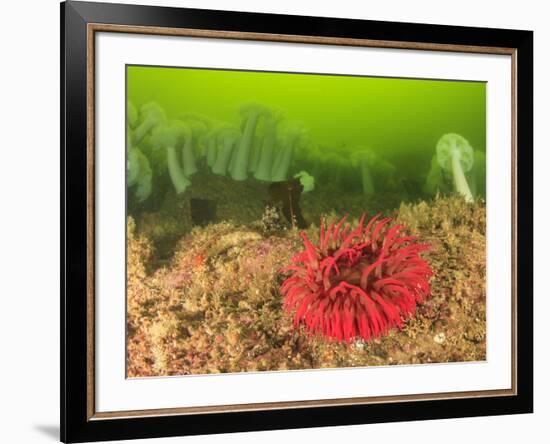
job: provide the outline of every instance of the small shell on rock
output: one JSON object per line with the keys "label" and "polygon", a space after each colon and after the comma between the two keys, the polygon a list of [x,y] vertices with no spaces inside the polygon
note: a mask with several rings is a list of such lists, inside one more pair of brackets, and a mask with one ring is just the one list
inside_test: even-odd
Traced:
{"label": "small shell on rock", "polygon": [[439,343],[437,344],[442,344],[445,342],[446,338],[444,333],[442,332],[441,332],[437,334],[433,337],[434,342]]}

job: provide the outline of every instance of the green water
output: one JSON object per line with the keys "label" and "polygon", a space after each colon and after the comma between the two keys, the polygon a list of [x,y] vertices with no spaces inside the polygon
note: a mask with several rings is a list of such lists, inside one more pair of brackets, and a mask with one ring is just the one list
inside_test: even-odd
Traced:
{"label": "green water", "polygon": [[[486,85],[482,82],[449,81],[310,74],[280,73],[157,67],[128,66],[127,71],[127,98],[139,110],[145,104],[153,102],[164,110],[167,121],[191,114],[200,115],[205,121],[214,122],[210,129],[223,123],[231,124],[244,133],[246,122],[238,110],[245,103],[257,103],[283,116],[278,125],[278,134],[295,121],[302,129],[302,143],[296,145],[287,174],[288,179],[303,169],[314,177],[317,189],[333,179],[335,187],[341,186],[343,193],[364,193],[359,161],[354,152],[369,150],[385,165],[392,165],[391,180],[378,171],[372,171],[375,192],[378,197],[388,191],[404,194],[402,200],[431,197],[424,186],[439,139],[446,133],[458,133],[466,139],[475,152],[484,153],[486,140]],[[198,171],[189,179],[192,185],[201,174],[211,173],[204,160],[208,134],[193,142]],[[475,196],[484,197],[484,161],[478,160],[474,171],[466,175]],[[149,160],[154,175],[169,174],[158,165],[163,160],[151,160],[151,142],[145,138],[141,150]],[[261,117],[257,124],[252,151],[260,152],[266,131]],[[449,172],[442,172],[446,190],[453,192],[453,179]],[[277,151],[284,143],[284,133],[277,137]],[[249,167],[248,181],[254,181],[253,168]],[[342,171],[336,179],[331,171],[336,168]],[[314,158],[323,159],[319,165]]]}

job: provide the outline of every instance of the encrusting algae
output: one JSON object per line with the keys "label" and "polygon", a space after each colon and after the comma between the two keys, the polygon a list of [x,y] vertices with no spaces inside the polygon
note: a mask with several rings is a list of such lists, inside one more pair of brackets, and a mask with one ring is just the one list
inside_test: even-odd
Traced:
{"label": "encrusting algae", "polygon": [[[388,330],[385,336],[349,342],[329,342],[321,335],[307,335],[303,326],[294,327],[292,316],[285,312],[280,287],[289,274],[281,273],[292,257],[304,249],[299,230],[279,218],[276,211],[259,212],[256,223],[223,222],[197,226],[182,234],[171,257],[159,253],[158,245],[163,246],[163,237],[175,238],[170,219],[156,219],[156,232],[137,227],[132,217],[128,217],[128,377],[174,375],[386,365],[485,360],[485,209],[483,201],[468,203],[458,194],[417,203],[403,204],[389,216],[431,247],[421,255],[434,271],[430,281],[431,295],[417,307],[413,318],[404,319],[402,328]],[[317,238],[320,226],[312,224],[304,230],[309,238]],[[326,214],[327,219],[341,218],[343,214]],[[308,221],[319,220],[310,218],[305,204],[303,210]],[[357,220],[348,219],[356,226]]]}

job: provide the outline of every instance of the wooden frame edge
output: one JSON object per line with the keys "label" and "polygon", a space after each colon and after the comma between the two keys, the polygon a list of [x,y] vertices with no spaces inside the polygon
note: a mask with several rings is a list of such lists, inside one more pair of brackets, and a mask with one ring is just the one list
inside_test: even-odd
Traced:
{"label": "wooden frame edge", "polygon": [[306,401],[296,401],[265,403],[222,405],[204,407],[188,407],[135,410],[104,412],[97,412],[89,419],[94,421],[101,420],[146,417],[184,415],[246,412],[317,407],[329,407],[357,405],[420,401],[455,399],[464,399],[511,396],[515,394],[513,389],[504,389],[500,390],[475,391],[467,392],[453,392],[419,395],[403,395],[353,398],[330,399]]}
{"label": "wooden frame edge", "polygon": [[188,28],[179,28],[123,25],[98,23],[88,23],[88,30],[92,32],[109,32],[150,35],[181,36],[203,38],[214,38],[238,40],[284,42],[289,43],[321,44],[325,45],[370,47],[400,49],[409,49],[490,54],[513,55],[515,48],[446,44],[417,42],[348,38],[316,36],[304,36],[300,35],[229,31],[208,30]]}
{"label": "wooden frame edge", "polygon": [[87,39],[87,86],[86,90],[87,104],[87,144],[86,148],[87,170],[87,273],[87,298],[86,302],[87,310],[87,399],[86,408],[88,421],[95,415],[95,86],[95,33],[89,26],[86,33]]}
{"label": "wooden frame edge", "polygon": [[511,267],[512,291],[511,324],[512,344],[512,385],[513,395],[517,396],[518,377],[517,372],[518,361],[517,352],[518,345],[517,322],[518,311],[517,290],[517,230],[518,226],[517,213],[517,151],[518,147],[517,136],[517,51],[515,48],[511,55],[511,112],[512,116],[511,135],[511,147],[512,151],[511,166],[511,195],[512,225],[511,229],[512,255]]}
{"label": "wooden frame edge", "polygon": [[[87,45],[87,145],[87,333],[87,421],[107,420],[112,419],[234,412],[242,412],[323,407],[437,400],[517,396],[517,205],[517,48],[393,41],[331,37],[207,30],[183,28],[136,26],[96,23],[88,23],[86,27]],[[505,55],[511,56],[512,110],[512,166],[512,306],[512,351],[511,388],[507,389],[441,393],[350,398],[264,403],[244,404],[118,411],[114,412],[96,412],[95,391],[95,287],[94,283],[95,269],[95,106],[95,32],[111,32],[137,34],[262,41],[403,49]]]}

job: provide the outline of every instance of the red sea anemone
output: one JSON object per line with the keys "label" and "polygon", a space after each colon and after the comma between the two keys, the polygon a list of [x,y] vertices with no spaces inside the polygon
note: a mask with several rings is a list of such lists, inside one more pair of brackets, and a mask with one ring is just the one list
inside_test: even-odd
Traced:
{"label": "red sea anemone", "polygon": [[344,225],[345,217],[337,224],[333,223],[327,227],[321,220],[319,243],[314,247],[305,233],[301,233],[306,250],[295,255],[290,266],[282,270],[291,274],[283,283],[281,288],[287,313],[294,313],[294,326],[304,325],[309,334],[321,334],[327,339],[349,342],[358,339],[366,340],[386,334],[392,328],[401,328],[405,319],[413,316],[417,303],[424,302],[430,293],[429,280],[433,273],[428,263],[420,257],[420,253],[429,249],[429,245],[417,243],[417,238],[403,233],[404,226],[390,224],[391,219],[375,217],[364,227],[364,214],[357,227],[351,231],[349,224]]}

